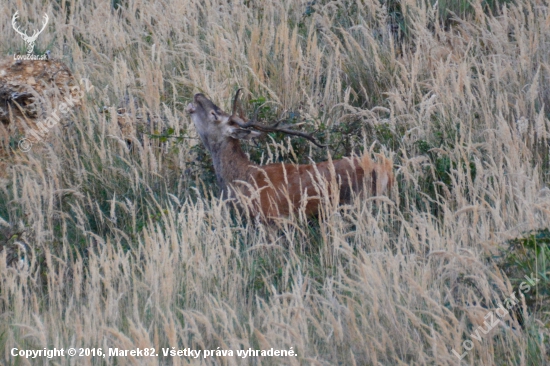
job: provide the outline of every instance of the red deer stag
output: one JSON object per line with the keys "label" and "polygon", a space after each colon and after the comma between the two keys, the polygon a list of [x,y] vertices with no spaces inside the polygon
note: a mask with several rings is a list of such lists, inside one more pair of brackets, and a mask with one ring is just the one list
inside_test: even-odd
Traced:
{"label": "red deer stag", "polygon": [[349,202],[353,192],[360,193],[366,189],[370,195],[381,194],[390,189],[394,179],[392,161],[380,156],[381,162],[374,163],[367,152],[361,157],[347,157],[342,159],[307,165],[276,163],[263,166],[256,165],[249,160],[242,150],[239,140],[259,137],[265,132],[280,132],[303,137],[315,144],[322,147],[312,136],[301,132],[258,124],[255,117],[250,121],[246,121],[240,108],[240,116],[236,114],[238,99],[241,88],[236,93],[233,103],[233,111],[231,115],[224,112],[210,100],[200,93],[194,96],[194,102],[189,104],[185,110],[189,113],[203,143],[211,154],[218,183],[222,191],[222,195],[228,198],[238,198],[242,206],[244,200],[249,201],[245,206],[249,207],[253,216],[260,214],[264,218],[274,218],[288,215],[304,206],[306,215],[317,214],[320,203],[321,189],[328,182],[338,182],[339,202]]}

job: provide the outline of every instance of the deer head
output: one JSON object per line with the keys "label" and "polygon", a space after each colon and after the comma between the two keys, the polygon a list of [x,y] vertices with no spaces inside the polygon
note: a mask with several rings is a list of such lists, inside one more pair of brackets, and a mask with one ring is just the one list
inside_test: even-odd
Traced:
{"label": "deer head", "polygon": [[17,24],[18,15],[18,11],[12,16],[12,25],[15,31],[22,36],[22,37],[27,44],[27,53],[30,54],[32,53],[35,45],[35,42],[38,36],[45,28],[48,22],[49,18],[47,14],[44,15],[44,23],[42,29],[33,31],[32,36],[28,36],[26,33],[19,30]]}
{"label": "deer head", "polygon": [[[201,93],[194,95],[194,103],[190,103],[187,107],[186,110],[191,116],[193,122],[202,141],[209,151],[213,154],[213,149],[227,143],[230,139],[234,139],[238,140],[255,138],[261,136],[261,133],[241,127],[238,123],[243,120],[235,115],[235,110],[232,115],[227,114]],[[236,104],[239,91],[238,90],[234,104]]]}
{"label": "deer head", "polygon": [[[239,103],[239,96],[242,89],[238,89],[234,97],[232,114],[230,115],[224,112],[201,93],[194,95],[194,103],[190,103],[185,110],[191,114],[192,120],[196,127],[201,139],[207,148],[211,150],[210,146],[213,142],[218,144],[229,138],[240,140],[255,138],[260,136],[265,132],[280,132],[291,135],[303,137],[320,147],[326,146],[319,144],[315,138],[308,134],[281,127],[263,125],[257,122],[257,109],[252,120],[248,121],[244,115]],[[237,109],[239,109],[239,115],[237,115]]]}

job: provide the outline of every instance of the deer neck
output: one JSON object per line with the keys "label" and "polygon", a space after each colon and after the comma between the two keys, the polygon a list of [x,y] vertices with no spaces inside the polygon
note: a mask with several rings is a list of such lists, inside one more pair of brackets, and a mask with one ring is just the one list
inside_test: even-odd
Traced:
{"label": "deer neck", "polygon": [[243,152],[239,141],[233,138],[229,138],[220,142],[219,144],[214,144],[217,146],[211,146],[211,153],[218,183],[222,190],[226,190],[227,186],[237,180],[247,180],[250,168],[253,164]]}

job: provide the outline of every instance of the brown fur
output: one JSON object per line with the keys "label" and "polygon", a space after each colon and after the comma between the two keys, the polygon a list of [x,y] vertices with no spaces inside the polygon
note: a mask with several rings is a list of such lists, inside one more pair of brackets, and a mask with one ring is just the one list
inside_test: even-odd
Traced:
{"label": "brown fur", "polygon": [[[226,197],[237,198],[241,206],[246,206],[254,216],[258,214],[265,218],[271,218],[288,216],[304,206],[306,215],[317,215],[322,195],[327,194],[337,200],[336,204],[349,202],[353,194],[361,193],[366,186],[368,195],[378,195],[390,190],[393,183],[393,165],[391,160],[379,155],[379,163],[374,162],[366,152],[362,157],[348,157],[338,160],[306,165],[301,165],[278,163],[261,166],[253,164],[242,151],[239,141],[229,135],[249,137],[246,131],[232,125],[228,115],[223,112],[202,94],[196,94],[194,104],[190,104],[187,109],[191,115],[203,142],[212,155],[218,182]],[[339,190],[338,197],[334,194]]]}

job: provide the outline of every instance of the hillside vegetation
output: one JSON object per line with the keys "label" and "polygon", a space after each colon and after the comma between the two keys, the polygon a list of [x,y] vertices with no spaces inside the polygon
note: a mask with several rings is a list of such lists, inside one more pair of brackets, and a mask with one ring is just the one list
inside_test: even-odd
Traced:
{"label": "hillside vegetation", "polygon": [[[22,28],[37,28],[46,12],[50,23],[37,39],[35,54],[51,50],[51,57],[64,61],[77,79],[87,78],[93,86],[67,120],[28,152],[18,150],[18,133],[3,142],[5,170],[0,176],[0,364],[24,365],[42,361],[11,357],[11,349],[76,348],[129,349],[155,347],[159,357],[89,357],[52,359],[60,365],[537,365],[550,364],[550,152],[550,10],[548,0],[483,1],[363,0],[318,1],[168,0],[157,2],[138,0],[70,0],[9,2],[0,9],[0,55],[25,54],[25,43],[12,27],[10,18],[19,10]],[[321,161],[364,152],[383,153],[394,161],[397,183],[388,197],[369,198],[338,208],[326,204],[317,218],[292,217],[270,226],[242,217],[220,200],[211,161],[184,109],[197,91],[205,94],[227,112],[239,86],[245,89],[244,108],[266,123],[282,120],[330,145],[322,150],[303,139],[273,134],[246,144],[245,150],[256,163]],[[294,350],[296,357],[169,357],[161,349],[203,350]],[[488,333],[489,315],[514,292],[520,301]],[[526,275],[534,282],[529,291],[519,292]]]}

